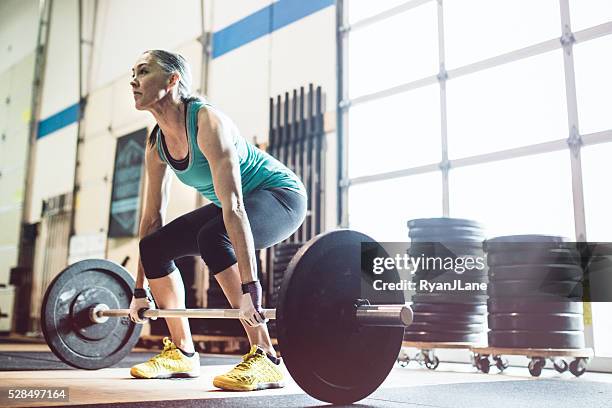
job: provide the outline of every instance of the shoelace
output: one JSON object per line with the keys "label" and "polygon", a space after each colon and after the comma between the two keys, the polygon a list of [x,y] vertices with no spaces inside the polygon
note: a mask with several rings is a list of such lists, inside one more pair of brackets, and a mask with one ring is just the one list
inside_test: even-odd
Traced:
{"label": "shoelace", "polygon": [[260,359],[265,356],[255,353],[248,353],[242,357],[243,361],[236,366],[236,369],[238,369],[241,371],[245,371],[251,369],[254,364]]}
{"label": "shoelace", "polygon": [[176,352],[175,354],[176,347],[168,337],[163,339],[163,343],[164,347],[161,353],[151,358],[149,361],[157,366],[160,366],[160,360],[167,358],[172,359],[176,359]]}

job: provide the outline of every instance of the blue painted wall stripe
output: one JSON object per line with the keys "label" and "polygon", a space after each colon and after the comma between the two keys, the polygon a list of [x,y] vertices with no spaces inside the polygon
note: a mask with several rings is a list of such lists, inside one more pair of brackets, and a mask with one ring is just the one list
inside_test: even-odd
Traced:
{"label": "blue painted wall stripe", "polygon": [[65,127],[73,123],[77,122],[79,115],[79,104],[77,103],[39,122],[38,129],[37,140],[47,135]]}
{"label": "blue painted wall stripe", "polygon": [[335,0],[280,0],[266,7],[265,7],[246,17],[214,33],[212,41],[212,59],[217,58],[239,47],[281,28],[331,5],[335,4]]}
{"label": "blue painted wall stripe", "polygon": [[[268,6],[263,8],[240,20],[214,33],[212,39],[213,45],[212,58],[217,58],[229,52],[318,11],[322,9],[335,4],[335,0],[279,0]],[[77,121],[79,116],[79,105],[77,103],[39,122],[37,139],[41,138],[67,126]]]}

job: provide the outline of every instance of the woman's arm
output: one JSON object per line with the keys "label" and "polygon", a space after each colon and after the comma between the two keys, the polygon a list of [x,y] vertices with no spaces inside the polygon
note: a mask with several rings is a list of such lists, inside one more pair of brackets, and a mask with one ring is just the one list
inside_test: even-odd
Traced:
{"label": "woman's arm", "polygon": [[225,226],[236,255],[242,283],[257,281],[257,266],[253,236],[243,201],[239,159],[233,141],[231,129],[223,126],[222,120],[208,109],[202,107],[198,114],[198,129],[197,142],[201,150],[208,160],[211,170],[215,192],[222,206],[222,212]]}
{"label": "woman's arm", "polygon": [[[146,175],[144,208],[140,219],[139,228],[139,240],[161,228],[164,222],[169,198],[171,182],[172,178],[166,164],[162,162],[158,155],[155,147],[151,147],[147,140],[146,147],[145,161]],[[135,288],[143,288],[145,285],[145,275],[142,263],[139,258]]]}

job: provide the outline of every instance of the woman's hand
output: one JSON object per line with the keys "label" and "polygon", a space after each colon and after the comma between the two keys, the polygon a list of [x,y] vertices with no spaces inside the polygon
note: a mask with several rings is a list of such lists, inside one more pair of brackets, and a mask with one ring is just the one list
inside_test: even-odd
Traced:
{"label": "woman's hand", "polygon": [[253,281],[242,285],[243,294],[240,303],[240,318],[252,327],[258,326],[269,321],[264,316],[261,305],[262,291],[261,285],[259,281]]}
{"label": "woman's hand", "polygon": [[[154,309],[155,305],[154,301],[150,295],[149,291],[141,288],[134,289],[134,295],[131,302],[130,307],[130,318],[134,323],[138,323],[142,324],[149,320],[148,318],[141,318],[139,315],[139,311],[143,309]],[[156,318],[153,318],[154,321]]]}

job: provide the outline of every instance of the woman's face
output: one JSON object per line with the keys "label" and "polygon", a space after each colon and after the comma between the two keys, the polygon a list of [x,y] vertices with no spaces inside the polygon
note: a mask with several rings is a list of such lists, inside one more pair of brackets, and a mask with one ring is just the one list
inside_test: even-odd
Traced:
{"label": "woman's face", "polygon": [[169,75],[163,72],[152,56],[148,53],[144,53],[137,61],[132,70],[132,79],[130,83],[132,89],[136,110],[146,110],[149,106],[158,101],[171,92],[171,83]]}

